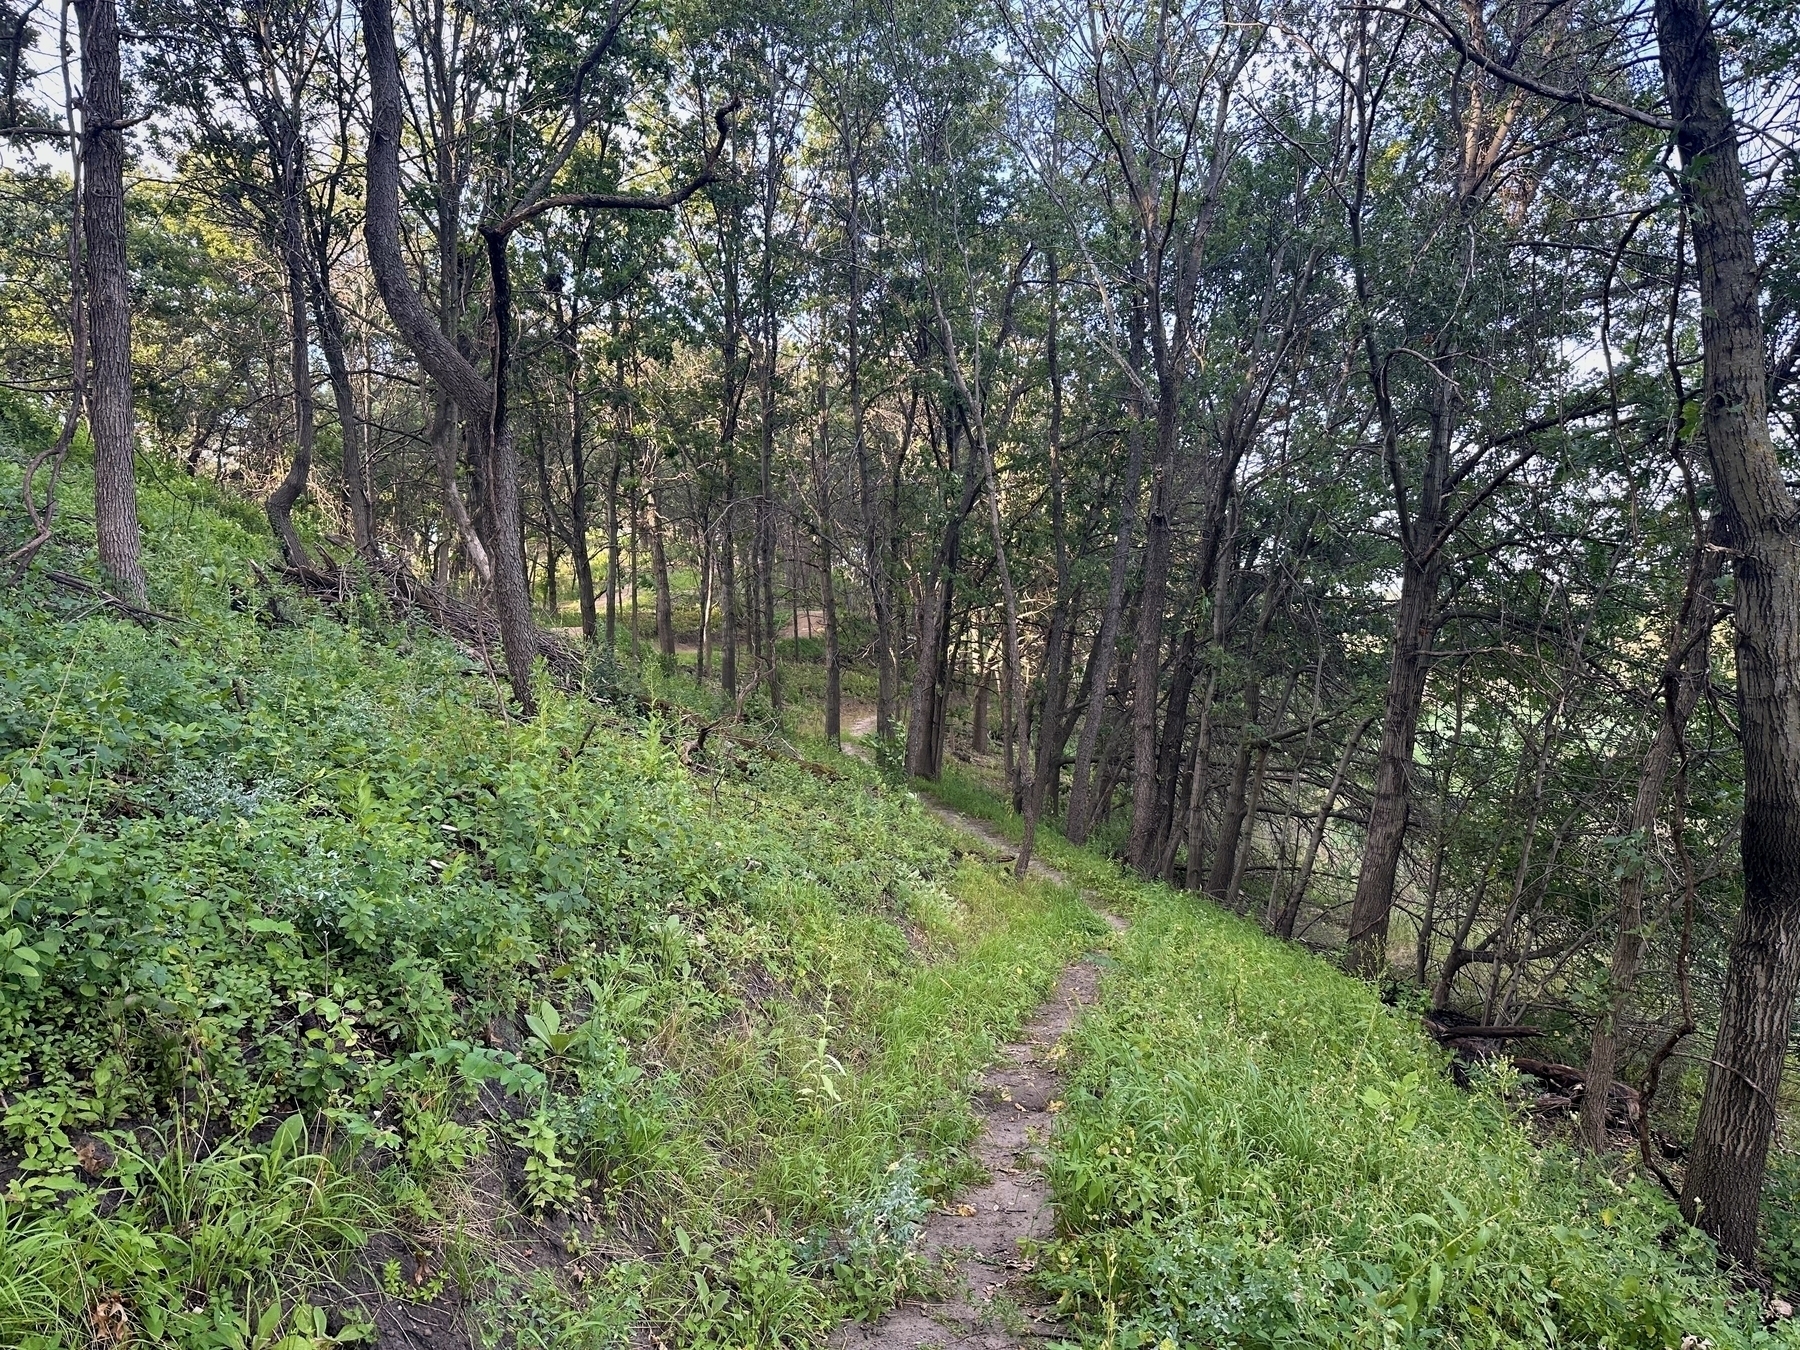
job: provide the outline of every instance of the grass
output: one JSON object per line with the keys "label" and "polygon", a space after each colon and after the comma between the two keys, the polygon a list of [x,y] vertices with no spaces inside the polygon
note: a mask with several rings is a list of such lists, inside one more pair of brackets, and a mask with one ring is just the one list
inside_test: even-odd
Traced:
{"label": "grass", "polygon": [[[257,576],[271,551],[256,507],[166,471],[141,487],[152,604],[180,621],[141,629],[44,582],[0,595],[0,1343],[40,1350],[101,1344],[306,1350],[365,1342],[381,1307],[456,1300],[479,1345],[580,1347],[621,1344],[648,1331],[690,1346],[808,1345],[841,1317],[874,1315],[921,1275],[908,1241],[929,1201],[968,1179],[969,1079],[1098,929],[1067,888],[1014,884],[997,868],[961,857],[911,795],[847,760],[828,778],[735,751],[686,765],[673,727],[608,703],[544,688],[537,718],[502,719],[487,669],[364,593],[333,612]],[[85,467],[71,465],[53,566],[83,568]],[[0,502],[16,501],[18,461],[0,453]]]}
{"label": "grass", "polygon": [[[1127,878],[1108,859],[1040,830],[1044,857],[1133,921],[1113,947],[1100,1003],[1074,1031],[1069,1104],[1052,1143],[1051,1182],[1059,1213],[1059,1234],[1040,1254],[1041,1278],[1090,1343],[1109,1347],[1458,1346],[1727,1347],[1797,1343],[1789,1323],[1765,1330],[1755,1294],[1737,1292],[1719,1272],[1711,1245],[1681,1222],[1661,1192],[1637,1179],[1620,1180],[1527,1132],[1507,1072],[1489,1073],[1473,1093],[1458,1090],[1410,1011],[1383,1006],[1372,989],[1312,955],[1194,897]],[[937,790],[944,801],[1018,836],[1018,820],[979,781],[953,770]]]}

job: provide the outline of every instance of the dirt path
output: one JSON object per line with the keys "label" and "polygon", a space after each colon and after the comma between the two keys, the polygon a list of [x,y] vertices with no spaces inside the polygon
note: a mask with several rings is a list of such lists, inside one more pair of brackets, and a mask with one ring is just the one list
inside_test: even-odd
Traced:
{"label": "dirt path", "polygon": [[[1100,973],[1092,960],[1082,959],[1065,970],[1054,991],[984,1074],[973,1104],[981,1127],[973,1147],[974,1157],[991,1179],[934,1210],[925,1222],[919,1244],[921,1255],[941,1269],[941,1284],[926,1297],[910,1298],[874,1323],[845,1325],[830,1340],[836,1350],[1002,1350],[1057,1341],[1069,1333],[1053,1319],[1044,1298],[1026,1282],[1032,1270],[1019,1244],[1052,1236],[1053,1216],[1042,1154],[1061,1103],[1061,1042],[1083,1008],[1096,998]],[[985,823],[933,803],[927,805],[938,818],[1006,855],[1014,846]],[[853,719],[846,730],[851,737],[872,734],[873,715]],[[1057,869],[1033,860],[1032,874],[1057,882],[1067,881]],[[1108,924],[1120,930],[1124,921],[1105,913]]]}

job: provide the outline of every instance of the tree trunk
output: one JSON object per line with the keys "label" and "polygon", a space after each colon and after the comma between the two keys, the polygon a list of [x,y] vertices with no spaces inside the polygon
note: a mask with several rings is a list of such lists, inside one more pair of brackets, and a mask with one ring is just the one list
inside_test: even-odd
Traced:
{"label": "tree trunk", "polygon": [[1754,236],[1737,149],[1737,129],[1723,90],[1717,49],[1704,0],[1656,0],[1655,17],[1662,67],[1674,117],[1699,271],[1704,382],[1703,429],[1728,542],[1734,552],[1736,650],[1745,780],[1741,846],[1745,898],[1730,949],[1718,1031],[1683,1194],[1684,1211],[1745,1266],[1755,1265],[1760,1198],[1800,965],[1800,536],[1793,531],[1796,510],[1771,441],[1767,416],[1767,375]]}
{"label": "tree trunk", "polygon": [[459,458],[459,434],[455,411],[447,396],[441,393],[434,399],[434,415],[428,434],[445,511],[463,547],[470,564],[484,585],[491,584],[493,574],[489,554],[471,517],[456,481]]}
{"label": "tree trunk", "polygon": [[339,425],[341,444],[341,464],[354,544],[359,555],[372,560],[378,556],[364,454],[363,425],[356,406],[355,390],[348,363],[342,310],[330,290],[328,267],[324,259],[315,259],[312,292],[319,344],[325,359]]}
{"label": "tree trunk", "polygon": [[1312,823],[1304,853],[1288,896],[1271,927],[1275,934],[1284,939],[1292,939],[1295,922],[1304,899],[1330,817],[1345,780],[1357,745],[1374,721],[1372,717],[1365,720],[1347,740],[1334,770],[1333,776]]}
{"label": "tree trunk", "polygon": [[826,737],[833,746],[841,746],[841,661],[839,645],[837,607],[833,579],[833,555],[828,535],[822,533],[820,540],[821,602],[823,612],[825,652],[825,692],[824,729]]}
{"label": "tree trunk", "polygon": [[[1204,846],[1204,805],[1209,785],[1213,710],[1217,688],[1218,666],[1216,656],[1209,664],[1208,679],[1203,693],[1199,720],[1190,754],[1185,824],[1182,831],[1187,849],[1183,888],[1189,891],[1202,890],[1201,869]],[[1174,852],[1171,848],[1168,867],[1172,869]]]}
{"label": "tree trunk", "polygon": [[[914,676],[906,745],[906,769],[910,775],[934,780],[941,775],[944,730],[948,698],[948,658],[956,576],[960,562],[961,530],[983,482],[978,453],[973,447],[964,454],[962,492],[947,521],[925,589],[926,599]],[[956,436],[953,427],[947,432],[953,452]]]}
{"label": "tree trunk", "polygon": [[598,611],[589,540],[590,511],[586,435],[579,352],[579,327],[571,317],[572,329],[567,373],[570,404],[570,535],[571,561],[577,586],[582,636],[586,642],[592,643],[598,635]]}
{"label": "tree trunk", "polygon": [[1156,759],[1156,791],[1153,801],[1153,829],[1147,857],[1147,875],[1155,878],[1164,875],[1164,855],[1172,856],[1169,846],[1175,831],[1175,805],[1181,784],[1182,752],[1186,739],[1188,711],[1196,676],[1198,645],[1196,633],[1191,625],[1185,628],[1175,651],[1166,710],[1162,720]]}
{"label": "tree trunk", "polygon": [[[1717,615],[1712,593],[1721,568],[1721,552],[1697,538],[1685,594],[1671,631],[1662,676],[1662,705],[1658,728],[1641,767],[1627,835],[1632,852],[1624,859],[1619,888],[1618,920],[1609,969],[1609,1003],[1594,1021],[1585,1082],[1609,1086],[1617,1075],[1619,1027],[1632,992],[1643,949],[1645,873],[1666,778],[1681,747],[1687,722],[1705,685],[1709,666],[1709,643]],[[1588,1147],[1597,1151],[1607,1148],[1606,1117],[1607,1091],[1585,1092],[1580,1115],[1579,1135]]]}
{"label": "tree trunk", "polygon": [[88,388],[89,428],[93,445],[96,549],[102,575],[128,600],[141,605],[147,599],[135,489],[130,303],[124,203],[124,112],[116,0],[76,0],[83,83],[82,205],[89,343],[93,363]]}
{"label": "tree trunk", "polygon": [[1046,257],[1047,291],[1046,367],[1051,394],[1047,444],[1050,477],[1051,524],[1056,586],[1046,643],[1037,751],[1024,804],[1024,843],[1022,853],[1027,862],[1051,786],[1060,775],[1060,763],[1065,740],[1063,706],[1066,693],[1068,656],[1065,647],[1074,600],[1071,584],[1071,565],[1067,540],[1065,490],[1062,457],[1063,395],[1059,336],[1059,279],[1056,255],[1052,252]]}
{"label": "tree trunk", "polygon": [[673,673],[676,652],[671,585],[662,518],[652,495],[648,508],[648,528],[655,593],[655,620],[657,647],[660,663],[665,673]]}
{"label": "tree trunk", "polygon": [[[756,553],[757,627],[761,635],[767,686],[772,708],[778,712],[782,706],[777,654],[774,577],[776,566],[776,536],[773,494],[773,466],[777,412],[775,404],[775,389],[778,334],[773,312],[765,313],[764,349],[759,378],[760,415],[759,474],[755,524],[756,532]],[[771,247],[765,236],[765,287],[773,287],[768,275]],[[767,290],[764,304],[773,303]]]}
{"label": "tree trunk", "polygon": [[640,584],[639,551],[640,539],[643,532],[642,500],[634,489],[631,504],[629,562],[630,608],[630,651],[634,664],[641,662],[639,610]]}
{"label": "tree trunk", "polygon": [[[1248,795],[1243,810],[1228,878],[1222,900],[1227,908],[1242,914],[1241,887],[1254,852],[1256,823],[1266,779],[1267,762],[1271,744],[1266,733],[1258,733]],[[1272,721],[1278,727],[1285,719],[1297,679],[1291,674]]]}
{"label": "tree trunk", "polygon": [[307,568],[312,563],[292,521],[292,510],[307,487],[314,451],[316,426],[313,381],[310,365],[310,339],[304,238],[301,220],[301,193],[298,130],[285,146],[270,147],[275,153],[282,200],[282,253],[285,270],[289,313],[289,364],[295,420],[294,453],[284,476],[265,501],[265,512],[284,556],[290,565]]}
{"label": "tree trunk", "polygon": [[616,637],[621,550],[620,540],[619,487],[625,451],[622,435],[616,440],[609,470],[607,489],[607,562],[604,619],[605,648],[610,655],[616,652]]}
{"label": "tree trunk", "polygon": [[1382,732],[1368,826],[1349,928],[1349,970],[1372,978],[1386,970],[1389,916],[1410,813],[1410,780],[1418,720],[1429,674],[1437,614],[1437,594],[1445,560],[1443,525],[1445,480],[1449,474],[1454,397],[1448,371],[1441,368],[1432,411],[1431,443],[1412,529],[1403,537],[1404,558]]}
{"label": "tree trunk", "polygon": [[1064,828],[1071,843],[1085,843],[1091,831],[1097,802],[1093,795],[1092,768],[1113,673],[1135,532],[1143,460],[1144,440],[1141,418],[1134,417],[1127,431],[1127,463],[1121,498],[1118,532],[1114,546],[1106,600],[1090,660],[1095,665],[1091,685],[1093,692],[1085,713],[1072,770],[1070,793]]}
{"label": "tree trunk", "polygon": [[710,524],[702,514],[698,522],[700,539],[699,556],[699,587],[700,629],[696,655],[695,679],[697,686],[704,685],[709,673],[711,646],[711,620],[715,601],[716,587],[714,580],[714,549]]}
{"label": "tree trunk", "polygon": [[1410,774],[1419,715],[1428,673],[1435,577],[1409,565],[1404,574],[1371,809],[1364,853],[1353,902],[1350,928],[1351,968],[1364,975],[1376,975],[1386,968],[1388,920],[1410,812]]}
{"label": "tree trunk", "polygon": [[503,244],[489,238],[489,259],[495,288],[497,388],[484,380],[428,313],[410,279],[399,235],[399,161],[402,89],[389,0],[363,0],[362,11],[372,104],[366,171],[365,241],[376,286],[398,332],[436,384],[457,404],[466,428],[484,430],[476,457],[484,470],[486,504],[493,535],[490,551],[496,607],[514,696],[528,712],[534,706],[529,673],[536,644],[524,574],[516,455],[508,427],[503,378],[510,347],[510,302]]}
{"label": "tree trunk", "polygon": [[1233,771],[1204,889],[1210,897],[1224,902],[1235,867],[1240,835],[1246,814],[1249,781],[1258,741],[1263,734],[1257,722],[1260,716],[1260,681],[1254,673],[1246,680],[1244,696],[1244,724],[1239,735]]}
{"label": "tree trunk", "polygon": [[1133,779],[1131,827],[1126,850],[1129,862],[1141,876],[1153,876],[1157,787],[1157,715],[1162,631],[1172,537],[1173,482],[1178,384],[1173,378],[1158,381],[1157,446],[1146,518],[1145,561],[1135,640],[1132,692],[1132,747]]}
{"label": "tree trunk", "polygon": [[723,597],[723,636],[721,666],[721,687],[727,702],[734,700],[738,692],[738,604],[735,571],[735,549],[733,535],[732,486],[728,480],[726,509],[722,517],[719,559],[720,567],[719,588]]}
{"label": "tree trunk", "polygon": [[545,599],[552,626],[561,627],[558,600],[558,554],[557,547],[560,531],[554,518],[553,503],[547,451],[541,419],[534,427],[534,459],[543,520],[545,591]]}
{"label": "tree trunk", "polygon": [[982,668],[977,675],[977,684],[972,713],[971,736],[971,749],[973,754],[986,755],[990,750],[989,708],[991,689],[986,668]]}
{"label": "tree trunk", "polygon": [[488,466],[486,503],[493,532],[494,601],[510,683],[515,699],[528,714],[536,710],[530,675],[538,643],[525,570],[522,507],[518,457],[511,425],[509,378],[514,337],[507,237],[493,231],[483,231],[492,282],[494,337],[491,405],[485,446]]}

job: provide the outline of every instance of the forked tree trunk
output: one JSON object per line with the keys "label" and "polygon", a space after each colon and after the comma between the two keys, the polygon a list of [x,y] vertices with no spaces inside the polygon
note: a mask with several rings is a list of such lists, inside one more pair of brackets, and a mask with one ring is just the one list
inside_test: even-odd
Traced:
{"label": "forked tree trunk", "polygon": [[[428,313],[409,275],[399,232],[399,163],[402,87],[389,0],[363,0],[362,13],[372,104],[366,167],[365,243],[378,292],[399,333],[435,383],[454,401],[468,430],[482,432],[475,454],[482,469],[492,542],[490,553],[495,601],[513,696],[529,711],[535,705],[529,677],[536,644],[524,574],[517,462],[504,404]],[[495,258],[490,240],[490,263],[494,270],[496,314],[506,314],[510,305],[503,255]],[[504,368],[509,323],[497,325],[496,364]]]}
{"label": "forked tree trunk", "polygon": [[1759,1207],[1800,964],[1800,534],[1795,531],[1796,508],[1772,444],[1767,418],[1767,374],[1754,235],[1737,148],[1737,129],[1724,92],[1717,48],[1704,0],[1656,0],[1655,22],[1699,266],[1700,318],[1705,377],[1702,424],[1728,542],[1734,554],[1736,650],[1745,780],[1741,844],[1745,898],[1730,949],[1716,1041],[1683,1193],[1683,1211],[1716,1238],[1724,1251],[1748,1267],[1756,1262]]}

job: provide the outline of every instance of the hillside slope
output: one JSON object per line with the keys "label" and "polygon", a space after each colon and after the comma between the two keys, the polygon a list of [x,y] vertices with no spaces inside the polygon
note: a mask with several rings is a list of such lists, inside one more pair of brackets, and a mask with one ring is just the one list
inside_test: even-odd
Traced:
{"label": "hillside slope", "polygon": [[[832,756],[822,773],[742,750],[691,758],[680,726],[641,715],[602,668],[589,697],[545,688],[539,717],[508,719],[486,665],[359,591],[330,609],[266,580],[266,535],[255,509],[177,476],[143,490],[153,605],[173,618],[134,625],[79,591],[39,581],[0,594],[0,1187],[0,1344],[306,1347],[359,1343],[548,1346],[809,1344],[932,1283],[909,1241],[926,1209],[972,1179],[970,1079],[1083,951],[1114,941],[1100,1002],[1069,1040],[1074,1085],[1050,1150],[1060,1233],[1037,1257],[1041,1280],[1094,1345],[1752,1345],[1780,1341],[1654,1193],[1597,1179],[1528,1140],[1497,1082],[1466,1096],[1410,1021],[1320,961],[1048,836],[1055,863],[1134,924],[1117,940],[1066,885],[1021,884],[864,765]],[[1005,820],[992,801],[951,780],[952,803]],[[84,552],[78,518],[54,566],[75,571]],[[0,499],[16,498],[17,464],[3,460]]]}
{"label": "hillside slope", "polygon": [[[331,612],[256,575],[268,552],[255,510],[177,477],[143,491],[153,604],[178,622],[126,623],[81,593],[37,581],[0,601],[0,1042],[5,1210],[0,1222],[0,1345],[273,1345],[442,1337],[426,1343],[609,1345],[638,1325],[680,1345],[806,1344],[839,1318],[879,1310],[914,1276],[905,1238],[925,1205],[969,1176],[967,1078],[1041,998],[1099,925],[1068,891],[1013,884],[968,858],[913,800],[846,761],[830,781],[777,762],[682,764],[674,728],[546,688],[539,718],[503,722],[484,665],[363,597]],[[6,463],[0,496],[15,500],[16,465]],[[75,568],[79,534],[50,566]],[[79,474],[64,499],[79,513]]]}

